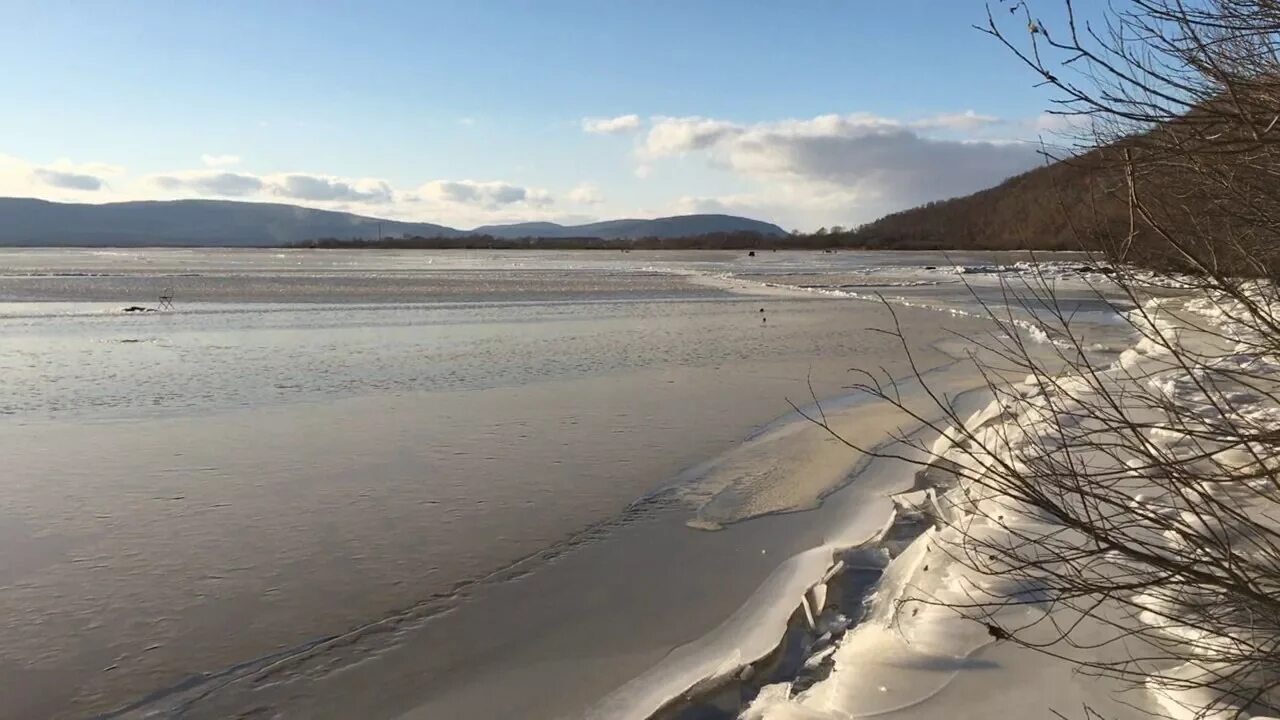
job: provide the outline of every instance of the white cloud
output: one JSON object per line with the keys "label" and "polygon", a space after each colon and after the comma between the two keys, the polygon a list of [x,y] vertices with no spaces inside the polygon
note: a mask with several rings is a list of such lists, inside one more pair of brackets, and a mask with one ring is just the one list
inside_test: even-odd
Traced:
{"label": "white cloud", "polygon": [[105,163],[76,163],[66,159],[61,159],[45,165],[38,165],[8,156],[0,156],[0,188],[5,188],[4,192],[39,192],[43,190],[66,191],[75,193],[106,191],[108,179],[123,174],[123,168]]}
{"label": "white cloud", "polygon": [[205,154],[201,156],[202,163],[209,167],[225,167],[239,164],[242,160],[239,156],[231,154],[223,154],[217,155],[209,154]]}
{"label": "white cloud", "polygon": [[653,167],[648,164],[640,164],[635,167],[633,174],[640,179],[646,179],[652,175]]}
{"label": "white cloud", "polygon": [[625,134],[634,132],[640,128],[642,122],[639,116],[635,114],[630,114],[609,118],[584,118],[581,122],[583,130],[589,133],[600,134]]}
{"label": "white cloud", "polygon": [[660,157],[680,154],[708,148],[724,140],[743,133],[742,127],[726,121],[716,120],[696,116],[679,118],[661,117],[655,119],[642,147],[643,153],[650,157]]}
{"label": "white cloud", "polygon": [[427,201],[449,204],[464,205],[485,208],[494,208],[519,203],[537,207],[546,206],[553,202],[552,196],[544,190],[531,189],[500,181],[492,181],[482,182],[469,180],[457,181],[433,181],[425,184],[418,189],[416,196]]}
{"label": "white cloud", "polygon": [[154,175],[148,178],[153,186],[165,191],[182,195],[200,196],[239,197],[266,196],[301,201],[328,203],[352,203],[385,204],[393,201],[395,194],[391,186],[384,181],[375,179],[350,179],[305,173],[287,173],[263,175],[215,170],[188,170]]}
{"label": "white cloud", "polygon": [[102,162],[77,163],[66,159],[60,159],[45,166],[51,170],[88,174],[97,176],[105,179],[110,177],[124,174],[125,169],[120,166]]}
{"label": "white cloud", "polygon": [[871,128],[852,125],[839,125],[821,129],[806,127],[768,127],[755,129],[735,139],[721,159],[734,169],[747,174],[785,176],[829,183],[847,187],[870,183],[883,190],[901,193],[906,201],[944,197],[985,187],[1033,166],[1038,160],[1036,148],[1029,144],[932,139],[905,128]]}
{"label": "white cloud", "polygon": [[390,203],[394,197],[394,192],[387,182],[376,179],[366,179],[352,180],[328,176],[299,173],[289,173],[268,177],[267,188],[271,194],[292,199],[315,201],[377,203]]}
{"label": "white cloud", "polygon": [[576,204],[582,205],[601,204],[604,200],[603,195],[598,187],[589,183],[583,183],[571,189],[566,196],[569,201]]}
{"label": "white cloud", "polygon": [[[735,207],[752,209],[756,216],[777,217],[806,226],[822,223],[856,224],[927,201],[966,194],[990,186],[1041,163],[1037,146],[1031,143],[955,138],[1002,123],[1000,119],[969,111],[908,122],[861,113],[745,125],[703,117],[657,119],[637,154],[650,161],[664,157],[700,153],[712,168],[722,169],[759,186],[759,191],[721,197],[682,199],[685,207]],[[931,135],[930,130],[946,133],[945,138]],[[816,218],[805,223],[801,216]]]}
{"label": "white cloud", "polygon": [[995,116],[979,114],[972,110],[968,110],[958,113],[946,113],[910,122],[911,127],[921,129],[943,129],[963,131],[972,131],[986,127],[1001,124],[1002,120]]}
{"label": "white cloud", "polygon": [[530,189],[526,191],[525,203],[531,207],[542,208],[549,207],[553,205],[555,201],[554,197],[549,191],[542,189]]}
{"label": "white cloud", "polygon": [[1042,113],[1029,123],[1029,130],[1035,136],[1051,143],[1066,143],[1081,142],[1092,145],[1096,140],[1095,129],[1092,124],[1091,119],[1085,116],[1073,115],[1067,115],[1059,113]]}
{"label": "white cloud", "polygon": [[209,195],[224,197],[239,197],[253,195],[262,191],[265,185],[261,178],[248,174],[214,171],[182,171],[169,174],[152,176],[150,180],[155,186],[163,190],[182,194]]}
{"label": "white cloud", "polygon": [[31,173],[37,182],[53,187],[72,190],[97,191],[101,189],[104,181],[98,176],[82,173],[55,170],[48,168],[34,168]]}

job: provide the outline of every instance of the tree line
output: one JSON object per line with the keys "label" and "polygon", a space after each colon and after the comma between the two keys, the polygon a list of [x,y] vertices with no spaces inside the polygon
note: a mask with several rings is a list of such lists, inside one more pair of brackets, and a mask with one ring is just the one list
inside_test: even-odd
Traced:
{"label": "tree line", "polygon": [[721,232],[675,237],[604,238],[598,237],[498,237],[487,234],[471,234],[459,236],[406,236],[376,240],[364,238],[325,238],[299,243],[295,247],[347,249],[574,249],[625,250],[688,250],[697,249],[730,250],[826,249],[841,247],[855,247],[847,235],[824,232],[818,233],[793,233],[785,236],[771,235],[747,231]]}

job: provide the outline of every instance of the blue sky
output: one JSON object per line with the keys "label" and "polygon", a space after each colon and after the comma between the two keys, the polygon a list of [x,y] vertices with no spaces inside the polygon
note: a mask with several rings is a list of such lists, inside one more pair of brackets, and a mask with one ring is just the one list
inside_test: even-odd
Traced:
{"label": "blue sky", "polygon": [[571,220],[698,211],[737,212],[800,228],[857,223],[928,199],[976,190],[1037,162],[1031,141],[1052,125],[1033,77],[991,39],[969,27],[985,20],[984,3],[967,0],[636,1],[498,0],[360,3],[274,2],[0,2],[0,99],[0,194],[92,202],[147,198],[206,197],[283,202],[463,225],[519,219]]}

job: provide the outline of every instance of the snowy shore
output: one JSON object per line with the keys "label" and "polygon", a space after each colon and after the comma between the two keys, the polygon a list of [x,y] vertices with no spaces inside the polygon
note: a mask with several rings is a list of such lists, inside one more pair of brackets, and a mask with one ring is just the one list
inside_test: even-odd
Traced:
{"label": "snowy shore", "polygon": [[[1225,642],[1260,643],[1256,628],[1241,625],[1231,638],[1213,637],[1177,612],[1185,599],[1149,587],[1122,603],[1102,601],[1086,614],[1078,605],[1004,599],[1034,592],[1034,574],[1001,574],[969,559],[982,550],[1026,541],[1057,542],[1066,528],[1023,503],[992,491],[984,479],[1001,462],[1018,468],[1032,449],[1057,446],[1056,452],[1076,455],[1096,477],[1114,459],[1097,449],[1114,441],[1098,434],[1116,430],[1086,416],[1105,397],[1123,397],[1135,382],[1182,411],[1195,408],[1207,423],[1276,427],[1280,409],[1259,382],[1280,383],[1280,363],[1262,354],[1249,329],[1232,320],[1241,314],[1231,303],[1202,299],[1152,301],[1130,317],[1137,327],[1145,327],[1144,338],[1092,377],[1030,377],[1012,389],[1024,400],[997,399],[965,423],[965,429],[939,438],[931,453],[940,462],[957,464],[950,481],[895,496],[899,518],[925,518],[919,537],[890,560],[887,549],[877,551],[888,562],[858,624],[834,642],[813,652],[807,667],[824,667],[819,680],[766,685],[740,716],[753,720],[816,720],[874,716],[986,718],[1009,713],[1016,717],[1048,717],[1050,712],[1081,713],[1085,707],[1103,717],[1254,718],[1245,688],[1197,687],[1230,674],[1213,652]],[[1116,641],[1117,635],[1145,636],[1145,630],[1176,644],[1191,661],[1154,667],[1145,684],[1074,673],[1077,662],[1135,668],[1133,642]],[[1128,474],[1133,524],[1141,526],[1151,512],[1187,523],[1198,522],[1183,497],[1171,497],[1166,487],[1142,476],[1149,470],[1132,461],[1113,470]],[[1222,447],[1218,463],[1240,469],[1240,479],[1227,477],[1199,490],[1220,498],[1244,491],[1234,507],[1256,520],[1273,507],[1255,491],[1270,478],[1247,477],[1251,457],[1239,448]],[[1205,452],[1204,443],[1189,441],[1187,428],[1145,417],[1148,443],[1174,459]],[[1189,377],[1172,350],[1189,351],[1206,359],[1206,374],[1221,370],[1206,394],[1203,377]],[[820,586],[805,599],[818,624],[830,622]],[[1044,643],[1042,654],[1006,639],[1003,628],[1024,628],[1023,642]],[[1135,403],[1116,412],[1132,418],[1151,411],[1150,403]],[[1252,381],[1226,386],[1238,370],[1247,370]],[[1165,532],[1165,543],[1181,542],[1177,533]]]}
{"label": "snowy shore", "polygon": [[[984,478],[993,466],[1018,468],[1037,453],[1059,454],[1089,466],[1090,477],[1121,477],[1120,496],[1132,510],[1137,533],[1151,517],[1194,527],[1197,519],[1186,498],[1206,493],[1255,520],[1274,508],[1260,498],[1255,453],[1228,443],[1203,443],[1183,421],[1188,414],[1210,425],[1273,428],[1280,424],[1280,363],[1241,321],[1241,307],[1227,300],[1161,292],[1125,315],[1137,341],[1122,353],[1102,353],[1093,345],[1076,346],[1089,360],[1064,372],[996,382],[994,400],[976,412],[957,410],[962,425],[944,430],[923,456],[931,460],[917,473],[912,464],[874,460],[869,482],[895,472],[899,480],[882,484],[893,511],[872,536],[840,538],[788,562],[787,590],[773,590],[799,600],[787,621],[775,610],[731,658],[706,659],[699,680],[650,716],[666,720],[693,711],[758,720],[841,720],[858,717],[929,718],[988,718],[1012,712],[1015,717],[1051,717],[1056,712],[1118,718],[1157,716],[1185,719],[1263,718],[1257,707],[1276,698],[1213,682],[1240,671],[1213,658],[1224,642],[1259,645],[1275,638],[1259,638],[1257,627],[1230,627],[1228,637],[1212,636],[1177,609],[1190,600],[1159,588],[1135,591],[1122,602],[1076,603],[1036,602],[1035,578],[967,560],[982,551],[1026,541],[1063,548],[1064,527],[1033,507],[991,490]],[[1207,453],[1224,475],[1186,495],[1156,481],[1154,468],[1101,453],[1124,422],[1140,423],[1154,455],[1178,462]],[[1056,267],[938,268],[999,285],[1014,277],[1105,285],[1111,273],[1061,264]],[[791,283],[759,283],[739,277],[728,280],[745,292],[810,292],[945,311],[904,298],[884,298],[848,287],[798,287]],[[1023,316],[1006,320],[1005,329],[1034,343],[1068,348],[1062,328],[1050,319]],[[1161,645],[1164,653],[1148,662],[1127,635]],[[1125,397],[1110,420],[1089,417],[1090,408]],[[1190,378],[1178,354],[1187,352],[1204,364]],[[658,696],[632,693],[627,704],[635,712]],[[666,666],[668,689],[692,669]],[[1081,663],[1126,670],[1121,673],[1080,673]],[[1160,542],[1185,542],[1185,537],[1166,531]],[[1020,628],[1020,643],[1009,639],[1005,628]],[[903,474],[915,474],[914,485],[903,487]]]}

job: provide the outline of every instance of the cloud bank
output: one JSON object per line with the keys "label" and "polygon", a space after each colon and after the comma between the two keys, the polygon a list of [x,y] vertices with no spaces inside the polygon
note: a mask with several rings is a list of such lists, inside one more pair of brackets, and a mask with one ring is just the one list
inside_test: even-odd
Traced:
{"label": "cloud bank", "polygon": [[299,173],[292,173],[261,176],[248,173],[217,171],[180,171],[152,176],[149,181],[156,187],[165,191],[188,195],[240,198],[259,195],[266,195],[298,201],[384,204],[393,201],[395,194],[389,183],[374,179],[352,180],[328,176]]}
{"label": "cloud bank", "polygon": [[37,182],[56,188],[87,191],[99,191],[103,186],[104,182],[102,178],[91,174],[56,170],[49,168],[34,168],[31,173]]}
{"label": "cloud bank", "polygon": [[54,197],[69,199],[80,197],[87,193],[98,194],[108,188],[108,181],[123,174],[124,168],[100,162],[77,163],[67,159],[61,159],[49,164],[39,165],[14,157],[0,154],[0,194],[50,194]]}
{"label": "cloud bank", "polygon": [[419,187],[418,196],[431,201],[491,209],[520,203],[535,207],[545,207],[553,202],[552,196],[547,191],[528,188],[499,181],[480,182],[469,180],[458,181],[433,181]]}
{"label": "cloud bank", "polygon": [[173,192],[182,192],[223,197],[241,197],[256,194],[264,188],[262,180],[252,175],[224,172],[186,172],[152,177],[152,182],[160,189]]}
{"label": "cloud bank", "polygon": [[[648,165],[666,158],[700,155],[708,165],[758,185],[759,191],[722,197],[682,198],[677,205],[705,210],[736,211],[776,217],[798,224],[830,223],[855,224],[928,201],[967,194],[990,186],[1041,163],[1037,145],[1028,142],[988,139],[976,136],[1006,123],[995,117],[968,111],[905,121],[863,113],[823,115],[808,119],[746,124],[699,116],[654,118],[636,150],[637,159]],[[779,199],[791,199],[786,207],[778,208]]]}
{"label": "cloud bank", "polygon": [[296,173],[269,177],[267,181],[267,187],[270,193],[278,196],[297,200],[329,202],[388,203],[392,201],[394,194],[390,185],[385,181],[374,179],[346,180],[334,177]]}

